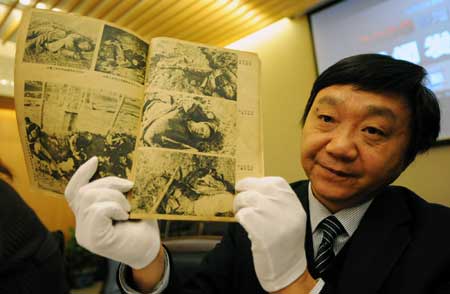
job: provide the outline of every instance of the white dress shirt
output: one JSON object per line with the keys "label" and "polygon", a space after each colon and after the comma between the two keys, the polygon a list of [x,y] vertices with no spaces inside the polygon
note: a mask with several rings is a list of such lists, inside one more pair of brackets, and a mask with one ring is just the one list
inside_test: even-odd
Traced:
{"label": "white dress shirt", "polygon": [[[344,227],[345,232],[337,237],[333,245],[333,250],[336,256],[356,230],[362,218],[374,199],[369,200],[357,206],[341,210],[334,214],[334,215]],[[311,182],[309,182],[308,190],[309,210],[309,215],[311,224],[313,248],[315,257],[317,255],[318,249],[322,240],[323,232],[318,226],[322,220],[331,215],[333,215],[325,206],[316,199],[312,191]],[[323,280],[319,278],[315,287],[311,290],[310,294],[319,294],[325,284]]]}

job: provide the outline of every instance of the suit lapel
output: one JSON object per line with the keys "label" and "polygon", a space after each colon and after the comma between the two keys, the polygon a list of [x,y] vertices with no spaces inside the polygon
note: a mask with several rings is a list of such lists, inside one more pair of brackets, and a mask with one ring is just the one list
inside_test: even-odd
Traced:
{"label": "suit lapel", "polygon": [[309,181],[301,181],[293,184],[293,188],[297,195],[307,215],[306,231],[304,249],[306,253],[308,268],[309,272],[314,276],[314,270],[312,267],[314,259],[314,252],[312,240],[312,234],[309,209],[308,191],[308,187]]}
{"label": "suit lapel", "polygon": [[394,192],[392,188],[387,188],[384,192],[375,198],[362,220],[358,228],[352,237],[342,269],[338,283],[338,293],[374,293],[379,289],[410,240],[409,227],[408,223],[411,217],[407,206],[402,197]]}

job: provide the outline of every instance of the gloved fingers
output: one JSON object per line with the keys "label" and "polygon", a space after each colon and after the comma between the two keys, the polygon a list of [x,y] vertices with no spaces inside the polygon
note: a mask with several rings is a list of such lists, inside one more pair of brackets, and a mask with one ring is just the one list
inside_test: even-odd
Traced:
{"label": "gloved fingers", "polygon": [[[81,216],[77,218],[76,225],[76,241],[82,246],[99,255],[109,257],[110,250],[114,250],[116,244],[114,240],[116,239],[115,228],[112,221],[124,221],[128,219],[128,213],[122,209],[118,203],[114,202],[101,202],[99,203],[95,203],[86,209]],[[121,237],[126,238],[126,235]]]}
{"label": "gloved fingers", "polygon": [[73,201],[75,197],[78,193],[78,191],[82,186],[86,185],[95,173],[97,169],[98,163],[98,158],[94,156],[87,161],[79,167],[70,180],[65,190],[65,196],[69,202],[69,203]]}
{"label": "gloved fingers", "polygon": [[94,189],[89,189],[84,191],[78,202],[78,210],[82,211],[90,206],[95,203],[108,202],[115,202],[119,204],[122,209],[128,212],[131,208],[129,203],[125,196],[120,191],[112,189],[106,188],[96,188]]}
{"label": "gloved fingers", "polygon": [[133,182],[126,179],[121,178],[112,176],[107,177],[101,178],[89,183],[84,186],[80,188],[80,192],[84,192],[82,191],[89,189],[103,188],[107,188],[117,190],[121,192],[126,192],[130,190],[133,186]]}
{"label": "gloved fingers", "polygon": [[[159,228],[157,224],[156,220],[141,220],[137,221],[132,221],[122,222],[115,224],[116,233],[124,235],[129,234],[134,232],[138,236],[136,237],[142,238],[150,236],[154,236],[154,239],[159,238]],[[138,235],[142,235],[141,237]]]}
{"label": "gloved fingers", "polygon": [[[151,249],[151,247],[156,246],[156,244],[159,249],[160,241],[160,235],[159,228],[157,224],[156,220],[141,220],[137,221],[130,221],[118,222],[114,224],[113,229],[112,235],[110,240],[113,240],[115,245],[121,248],[130,248],[129,244],[133,244],[133,247],[130,249],[134,252],[139,252],[139,258],[144,258],[145,252]],[[130,257],[132,255],[137,255],[130,252],[127,257]]]}
{"label": "gloved fingers", "polygon": [[259,192],[263,194],[267,194],[269,195],[274,193],[278,190],[285,190],[290,191],[292,190],[286,180],[280,177],[275,177],[265,177],[257,178],[253,177],[245,178],[239,181],[236,185],[236,190],[239,191],[254,190]]}
{"label": "gloved fingers", "polygon": [[[160,234],[156,221],[150,221],[142,220],[137,222],[119,222],[114,225],[112,241],[120,248],[124,249],[120,251],[122,256],[126,256],[126,260],[124,262],[133,268],[138,269],[145,267],[153,261],[159,253],[159,249],[161,245]],[[133,243],[132,247],[129,246]]]}
{"label": "gloved fingers", "polygon": [[241,192],[236,195],[233,201],[233,206],[235,214],[236,213],[240,210],[244,208],[251,207],[256,207],[259,201],[263,195],[255,191],[243,191],[245,192]]}
{"label": "gloved fingers", "polygon": [[259,178],[253,177],[248,177],[238,181],[235,185],[235,188],[236,192],[240,192],[253,189],[254,186],[257,185]]}
{"label": "gloved fingers", "polygon": [[121,221],[128,220],[129,216],[128,212],[122,208],[120,204],[116,202],[112,201],[101,202],[95,203],[90,206],[84,211],[90,219],[91,226],[97,229],[105,228],[111,225],[113,220],[117,221]]}
{"label": "gloved fingers", "polygon": [[260,232],[261,221],[260,216],[254,208],[244,208],[240,210],[235,214],[236,221],[237,220],[238,221],[248,234],[250,239],[254,242],[255,235],[259,230]]}
{"label": "gloved fingers", "polygon": [[280,180],[280,179],[284,181],[282,178],[278,177],[263,177],[259,178],[253,177],[249,177],[241,180],[236,183],[236,190],[239,191],[255,190],[257,191],[264,192],[267,187],[271,185],[277,184]]}
{"label": "gloved fingers", "polygon": [[156,219],[144,219],[146,220],[141,220],[140,222],[142,226],[147,227],[153,230],[155,229],[158,230],[158,234],[159,232],[159,228],[158,223]]}

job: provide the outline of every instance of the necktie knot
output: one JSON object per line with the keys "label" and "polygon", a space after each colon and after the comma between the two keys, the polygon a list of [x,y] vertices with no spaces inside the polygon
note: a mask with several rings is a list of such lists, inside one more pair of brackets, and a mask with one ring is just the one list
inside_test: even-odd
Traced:
{"label": "necktie knot", "polygon": [[335,216],[331,215],[324,219],[319,223],[318,228],[322,230],[323,234],[322,240],[320,245],[318,251],[317,255],[315,259],[315,268],[318,273],[322,273],[329,266],[331,262],[334,257],[333,246],[336,237],[344,233],[345,233],[345,229],[339,221]]}
{"label": "necktie knot", "polygon": [[339,221],[334,215],[331,215],[326,218],[322,220],[319,224],[318,228],[322,229],[323,235],[330,238],[333,240],[338,236],[346,231],[345,230],[345,229]]}

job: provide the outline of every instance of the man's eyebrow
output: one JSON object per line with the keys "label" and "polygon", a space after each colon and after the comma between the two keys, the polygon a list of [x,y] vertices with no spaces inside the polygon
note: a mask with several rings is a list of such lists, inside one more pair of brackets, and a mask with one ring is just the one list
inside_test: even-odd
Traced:
{"label": "man's eyebrow", "polygon": [[341,100],[336,98],[332,96],[323,96],[322,98],[321,96],[317,102],[319,104],[326,104],[334,106],[342,102]]}
{"label": "man's eyebrow", "polygon": [[[371,116],[377,116],[384,117],[393,121],[396,121],[397,117],[392,110],[386,107],[374,105],[370,105],[366,107],[367,111],[366,116],[370,117]],[[322,97],[321,97],[317,100],[317,104],[324,104],[328,105],[335,106],[343,102],[341,99],[331,96],[324,96]]]}
{"label": "man's eyebrow", "polygon": [[386,107],[377,106],[373,105],[369,105],[368,107],[367,105],[367,116],[379,116],[384,117],[393,121],[396,121],[397,117],[392,110]]}

